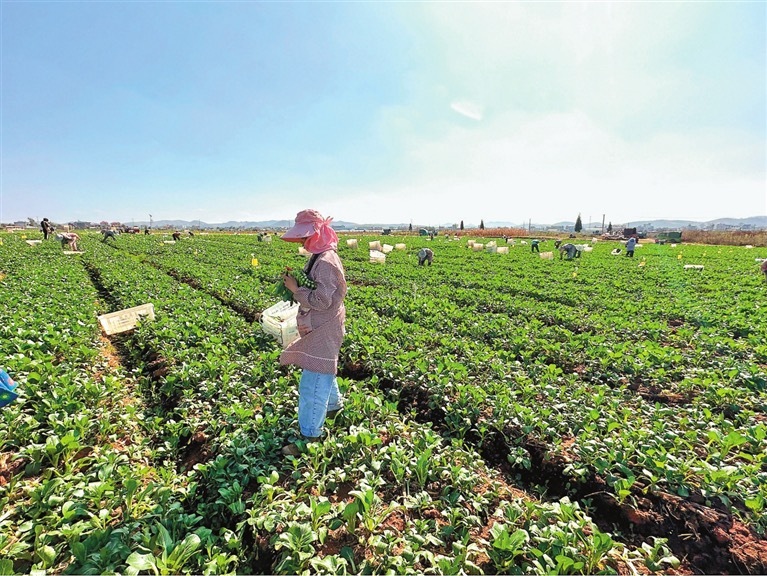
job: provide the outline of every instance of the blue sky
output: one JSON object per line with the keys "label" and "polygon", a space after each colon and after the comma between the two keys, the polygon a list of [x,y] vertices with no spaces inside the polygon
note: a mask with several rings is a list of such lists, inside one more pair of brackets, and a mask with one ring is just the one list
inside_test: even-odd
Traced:
{"label": "blue sky", "polygon": [[767,214],[767,2],[368,3],[270,2],[2,2],[2,157],[0,221],[46,216],[55,221],[178,219],[207,221],[289,219],[308,206],[343,221],[435,224],[486,221],[544,222],[605,217],[616,223],[652,218],[713,219]]}

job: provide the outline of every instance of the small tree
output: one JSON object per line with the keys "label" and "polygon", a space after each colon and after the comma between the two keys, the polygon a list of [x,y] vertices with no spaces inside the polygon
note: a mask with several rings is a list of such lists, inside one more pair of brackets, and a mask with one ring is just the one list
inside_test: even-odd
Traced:
{"label": "small tree", "polygon": [[576,233],[580,233],[582,229],[582,223],[581,216],[579,213],[578,215],[575,223],[574,230]]}
{"label": "small tree", "polygon": [[464,222],[462,219],[460,222],[460,230],[463,231],[464,229]]}
{"label": "small tree", "polygon": [[483,219],[482,218],[479,226],[480,230],[484,230],[485,228]]}
{"label": "small tree", "polygon": [[409,225],[409,232],[412,232],[413,229],[412,224],[411,222]]}
{"label": "small tree", "polygon": [[607,230],[608,234],[611,234],[613,229],[612,224],[610,221],[608,224]]}

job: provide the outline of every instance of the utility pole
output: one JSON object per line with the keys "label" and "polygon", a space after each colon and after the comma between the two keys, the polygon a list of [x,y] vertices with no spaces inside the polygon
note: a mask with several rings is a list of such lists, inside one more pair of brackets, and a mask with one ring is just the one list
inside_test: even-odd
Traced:
{"label": "utility pole", "polygon": [[528,227],[528,232],[530,235],[531,231],[531,218],[529,218]]}
{"label": "utility pole", "polygon": [[605,219],[605,215],[603,212],[603,216],[602,221],[601,233],[604,234],[605,224],[604,226]]}

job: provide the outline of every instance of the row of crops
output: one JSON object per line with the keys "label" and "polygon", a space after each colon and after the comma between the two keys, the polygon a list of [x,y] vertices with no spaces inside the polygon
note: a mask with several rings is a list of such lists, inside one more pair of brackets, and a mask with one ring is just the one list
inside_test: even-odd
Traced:
{"label": "row of crops", "polygon": [[[762,573],[767,571],[767,327],[764,310],[767,287],[755,261],[765,250],[730,247],[645,245],[631,259],[609,254],[616,245],[601,242],[577,261],[544,260],[518,244],[506,255],[471,251],[465,241],[404,237],[407,250],[390,252],[384,265],[369,263],[367,250],[339,249],[348,277],[347,334],[341,353],[339,382],[347,400],[343,411],[327,426],[327,437],[299,457],[282,458],[278,449],[296,436],[297,369],[278,367],[279,347],[254,324],[259,312],[275,302],[274,283],[284,266],[300,267],[304,260],[290,243],[258,241],[251,235],[200,235],[167,245],[161,236],[84,237],[82,255],[65,255],[55,241],[32,247],[13,234],[0,236],[0,363],[19,384],[20,398],[0,412],[0,575],[41,570],[59,573],[542,573]],[[101,336],[96,315],[152,302],[157,318],[124,335]],[[436,252],[433,267],[418,267],[415,252],[427,244]],[[686,263],[705,265],[703,270],[686,270]]]}

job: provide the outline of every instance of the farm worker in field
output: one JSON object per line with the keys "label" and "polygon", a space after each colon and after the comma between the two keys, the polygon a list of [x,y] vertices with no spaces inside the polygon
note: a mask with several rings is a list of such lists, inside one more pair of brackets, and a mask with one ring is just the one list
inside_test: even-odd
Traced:
{"label": "farm worker in field", "polygon": [[68,247],[73,251],[79,251],[77,243],[80,239],[79,235],[75,233],[60,233],[56,237],[61,243],[62,249],[66,249]]}
{"label": "farm worker in field", "polygon": [[634,256],[634,252],[637,241],[636,237],[632,236],[626,243],[625,245],[626,249],[626,256],[628,257],[632,257]]}
{"label": "farm worker in field", "polygon": [[0,368],[0,407],[4,407],[17,398],[18,394],[14,390],[16,389],[17,385],[4,369]]}
{"label": "farm worker in field", "polygon": [[540,250],[539,245],[541,241],[537,239],[533,239],[531,242],[531,252],[536,252],[540,253]]}
{"label": "farm worker in field", "polygon": [[423,266],[427,260],[430,267],[433,261],[433,251],[428,248],[421,248],[418,253],[419,266]]}
{"label": "farm worker in field", "polygon": [[[294,365],[303,369],[299,387],[298,420],[303,442],[316,441],[321,437],[326,417],[334,417],[342,407],[343,401],[336,377],[338,356],[344,335],[345,317],[344,299],[347,291],[344,268],[337,252],[338,238],[331,225],[332,218],[325,218],[315,210],[303,210],[297,214],[294,226],[282,236],[283,240],[300,243],[312,254],[303,271],[316,283],[316,288],[298,287],[296,279],[289,275],[283,275],[283,283],[293,294],[293,298],[300,306],[296,320],[300,337],[286,348],[279,357],[282,365]],[[296,456],[301,452],[301,443],[291,443],[282,448],[282,454]]]}
{"label": "farm worker in field", "polygon": [[575,245],[571,243],[567,243],[559,247],[560,255],[560,261],[566,252],[567,254],[567,260],[571,260],[574,258],[580,258],[581,254]]}
{"label": "farm worker in field", "polygon": [[554,242],[555,249],[559,249],[562,243],[562,240],[559,239]]}
{"label": "farm worker in field", "polygon": [[760,267],[761,272],[765,274],[765,280],[767,280],[767,259],[763,261]]}
{"label": "farm worker in field", "polygon": [[115,239],[116,241],[116,235],[115,231],[111,230],[101,230],[101,232],[103,236],[102,242],[106,242],[109,238]]}
{"label": "farm worker in field", "polygon": [[175,241],[179,241],[181,235],[179,231],[174,231],[174,232],[172,235],[173,240]]}
{"label": "farm worker in field", "polygon": [[192,230],[190,230],[189,229],[188,234],[190,237],[194,237],[194,234]]}
{"label": "farm worker in field", "polygon": [[149,235],[150,234],[150,230],[148,226],[146,228],[145,226],[144,233],[145,235]]}
{"label": "farm worker in field", "polygon": [[48,218],[44,218],[41,222],[41,229],[43,233],[45,241],[46,239],[47,241],[49,234],[53,231],[53,227]]}

